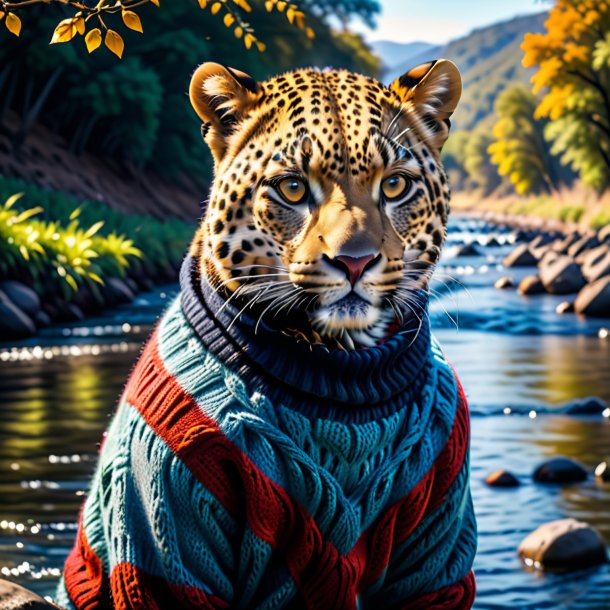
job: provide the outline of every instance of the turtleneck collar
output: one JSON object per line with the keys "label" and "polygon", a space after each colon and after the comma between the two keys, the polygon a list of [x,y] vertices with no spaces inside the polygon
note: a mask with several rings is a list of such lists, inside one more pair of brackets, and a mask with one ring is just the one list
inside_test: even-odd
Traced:
{"label": "turtleneck collar", "polygon": [[256,325],[257,320],[235,308],[211,287],[206,278],[201,276],[199,261],[192,256],[187,256],[182,267],[180,277],[182,310],[188,321],[208,350],[230,369],[239,375],[253,391],[257,390],[272,399],[311,415],[318,412],[327,417],[347,409],[352,417],[366,420],[393,412],[401,407],[413,392],[413,383],[423,370],[428,359],[431,337],[426,315],[420,330],[406,328],[391,337],[381,345],[353,351],[331,350],[299,340],[263,324]]}

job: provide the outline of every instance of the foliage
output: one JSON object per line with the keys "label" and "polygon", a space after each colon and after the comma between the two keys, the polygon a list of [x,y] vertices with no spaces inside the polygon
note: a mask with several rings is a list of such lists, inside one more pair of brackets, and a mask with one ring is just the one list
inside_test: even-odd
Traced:
{"label": "foliage", "polygon": [[46,46],[38,43],[57,20],[52,6],[39,6],[39,16],[25,28],[20,38],[8,37],[0,45],[0,116],[11,108],[22,118],[21,134],[16,143],[24,140],[35,122],[40,122],[66,139],[73,153],[90,152],[113,161],[128,169],[134,166],[149,170],[192,192],[206,189],[211,162],[207,149],[201,142],[200,123],[190,107],[187,95],[190,74],[203,60],[215,60],[240,69],[259,79],[301,65],[334,65],[372,74],[376,73],[378,66],[360,37],[336,33],[313,14],[309,19],[316,30],[315,45],[303,36],[296,36],[285,15],[276,11],[265,13],[261,1],[252,2],[254,10],[249,16],[250,24],[267,43],[268,50],[265,54],[247,52],[244,48],[235,46],[233,32],[218,25],[208,12],[193,10],[189,1],[164,2],[161,11],[146,5],[139,8],[146,30],[146,36],[130,31],[124,34],[129,53],[120,64],[111,54],[94,54],[86,59],[77,45],[69,44]]}
{"label": "foliage", "polygon": [[[25,201],[37,201],[36,220],[43,225],[59,227],[58,234],[67,235],[66,230],[76,221],[70,234],[76,242],[82,243],[77,233],[78,229],[96,227],[96,231],[91,236],[94,251],[99,255],[95,261],[96,271],[101,277],[122,275],[125,270],[137,273],[143,264],[150,275],[167,274],[168,270],[176,270],[193,235],[193,226],[177,219],[170,218],[162,221],[140,215],[125,215],[99,202],[93,201],[78,201],[62,193],[42,190],[15,179],[0,178],[0,200],[18,190],[26,194],[23,198],[13,203],[13,213],[26,212]],[[18,247],[29,234],[19,231],[13,236]],[[45,233],[38,227],[40,235],[52,236],[53,232]],[[136,259],[130,248],[135,248],[139,253]],[[0,261],[5,260],[0,244]],[[15,247],[10,258],[14,261]],[[100,218],[104,219],[102,225],[98,222]],[[24,231],[27,227],[20,226]]]}
{"label": "foliage", "polygon": [[559,187],[561,170],[558,159],[551,154],[549,146],[544,138],[544,128],[548,121],[534,118],[536,99],[529,89],[523,85],[515,85],[508,88],[497,98],[495,109],[498,119],[493,129],[493,141],[489,148],[492,163],[498,165],[498,173],[502,176],[507,176],[518,194],[538,193],[543,190],[550,192]]}
{"label": "foliage", "polygon": [[484,196],[491,194],[500,184],[501,180],[496,168],[491,162],[488,152],[488,148],[492,142],[492,137],[488,130],[484,129],[476,129],[471,134],[464,148],[464,167],[472,185],[481,189]]}
{"label": "foliage", "polygon": [[[70,42],[79,35],[83,37],[87,49],[90,54],[99,48],[103,42],[106,48],[120,59],[124,50],[124,38],[115,30],[108,27],[107,22],[111,19],[132,31],[143,33],[142,21],[135,9],[149,3],[159,8],[160,0],[98,0],[92,7],[80,0],[0,0],[0,6],[7,30],[16,36],[20,36],[22,25],[21,20],[13,11],[22,11],[37,4],[51,4],[67,6],[72,10],[72,16],[63,19],[55,26],[50,44]],[[244,20],[244,14],[252,13],[252,7],[248,0],[222,0],[218,1],[198,0],[199,7],[222,19],[224,26],[231,29],[235,38],[242,40],[247,50],[255,46],[261,53],[267,47],[262,41],[258,40],[251,25]],[[276,11],[285,14],[288,22],[305,31],[308,38],[314,38],[314,30],[305,24],[305,15],[296,4],[280,0],[267,0],[264,4],[265,11],[269,13]]]}
{"label": "foliage", "polygon": [[15,206],[22,193],[9,197],[0,207],[0,277],[29,277],[38,293],[44,295],[49,293],[51,285],[59,283],[64,297],[68,297],[84,281],[103,283],[103,276],[121,276],[130,263],[131,257],[140,257],[141,253],[130,240],[113,233],[106,237],[99,236],[98,231],[105,224],[101,221],[87,227],[80,225],[76,213],[67,225],[33,218],[44,212],[40,206],[19,211]]}
{"label": "foliage", "polygon": [[546,32],[540,34],[532,33],[525,36],[522,46],[525,55],[523,61],[524,66],[538,68],[532,80],[534,93],[545,92],[536,109],[536,117],[552,119],[544,133],[553,143],[552,152],[561,156],[562,161],[578,172],[583,182],[601,191],[610,187],[610,3],[604,0],[556,0],[545,24]]}

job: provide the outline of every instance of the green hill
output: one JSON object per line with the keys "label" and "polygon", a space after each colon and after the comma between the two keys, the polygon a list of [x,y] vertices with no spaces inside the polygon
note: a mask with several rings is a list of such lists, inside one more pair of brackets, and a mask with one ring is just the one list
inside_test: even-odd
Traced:
{"label": "green hill", "polygon": [[437,58],[445,58],[453,60],[461,70],[464,83],[464,93],[460,104],[452,122],[457,129],[471,129],[483,122],[490,121],[496,96],[509,84],[518,83],[528,83],[532,73],[521,65],[522,53],[520,45],[525,33],[542,31],[547,12],[537,14],[523,16],[474,30],[466,36],[452,41],[445,45],[429,48],[414,57],[411,53],[406,61],[396,61],[393,67],[385,72],[382,80],[389,82],[417,64]]}

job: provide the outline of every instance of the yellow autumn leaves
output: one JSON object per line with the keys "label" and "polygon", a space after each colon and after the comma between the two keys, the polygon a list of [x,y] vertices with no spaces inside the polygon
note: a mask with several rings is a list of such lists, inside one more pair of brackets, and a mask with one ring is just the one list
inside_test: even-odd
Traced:
{"label": "yellow autumn leaves", "polygon": [[21,29],[21,20],[15,13],[7,12],[6,17],[4,13],[0,14],[0,21],[4,20],[4,23],[7,30],[16,36],[19,36]]}
{"label": "yellow autumn leaves", "polygon": [[[1,2],[5,12],[0,13],[0,21],[4,20],[5,27],[13,34],[19,36],[21,29],[21,19],[9,9],[17,10],[38,3],[57,3],[74,7],[77,11],[74,16],[60,21],[53,32],[50,44],[71,42],[77,35],[83,36],[87,50],[91,53],[103,45],[118,57],[122,57],[125,46],[122,36],[115,30],[108,27],[104,20],[103,16],[120,12],[123,25],[131,30],[143,33],[142,23],[138,14],[132,9],[149,3],[159,8],[161,0],[99,0],[95,5],[87,6],[76,0],[30,0],[26,3],[13,3],[8,0]],[[242,19],[242,13],[250,13],[253,9],[247,0],[219,0],[211,2],[207,0],[197,0],[200,8],[204,10],[208,9],[213,17],[221,13],[224,27],[232,28],[235,38],[242,40],[247,50],[256,47],[261,53],[266,49],[265,44],[259,40],[250,25]],[[268,13],[275,11],[285,14],[288,22],[304,32],[309,40],[314,37],[314,30],[305,24],[305,13],[295,4],[281,0],[266,0],[263,5]],[[97,27],[87,30],[91,19],[98,20]]]}
{"label": "yellow autumn leaves", "polygon": [[[85,42],[88,52],[91,53],[101,46],[102,42],[102,32],[100,28],[94,28],[85,34],[86,28],[86,20],[81,14],[77,13],[75,17],[62,20],[55,28],[50,44],[63,43],[71,41],[78,34],[85,37]],[[111,29],[107,28],[103,40],[106,47],[119,58],[122,58],[124,47],[124,41],[120,34]],[[133,10],[123,9],[121,15],[124,25],[130,29],[138,32],[143,33],[140,17]]]}

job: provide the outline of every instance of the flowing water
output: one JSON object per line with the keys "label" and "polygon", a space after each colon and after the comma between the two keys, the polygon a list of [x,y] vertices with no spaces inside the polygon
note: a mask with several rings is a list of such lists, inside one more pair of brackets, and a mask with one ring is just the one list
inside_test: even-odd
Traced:
{"label": "flowing water", "polygon": [[[472,486],[479,527],[479,549],[475,566],[478,584],[477,610],[555,609],[560,610],[610,610],[610,565],[571,573],[545,574],[524,569],[515,552],[522,538],[545,521],[571,516],[592,523],[610,544],[610,485],[598,486],[592,476],[583,484],[561,487],[536,485],[530,474],[539,461],[560,454],[581,460],[591,471],[601,460],[610,459],[610,418],[603,415],[579,416],[567,415],[563,406],[570,401],[594,395],[610,403],[610,338],[598,329],[610,326],[610,320],[584,321],[572,315],[559,317],[553,310],[561,298],[546,296],[523,298],[511,291],[494,290],[493,282],[506,272],[499,264],[514,237],[507,231],[494,232],[478,220],[454,219],[442,266],[439,270],[430,316],[436,333],[468,393],[472,414]],[[96,459],[98,445],[125,380],[152,325],[176,288],[172,288],[139,297],[134,303],[101,318],[61,329],[48,329],[43,336],[9,347],[0,345],[0,576],[18,581],[44,595],[51,595],[75,533],[75,523]],[[489,488],[482,482],[486,475],[497,468],[508,468],[520,478],[522,485],[515,489]],[[475,240],[482,243],[495,234],[503,245],[481,248],[481,256],[455,257],[457,245]],[[517,280],[525,271],[512,274]]]}

